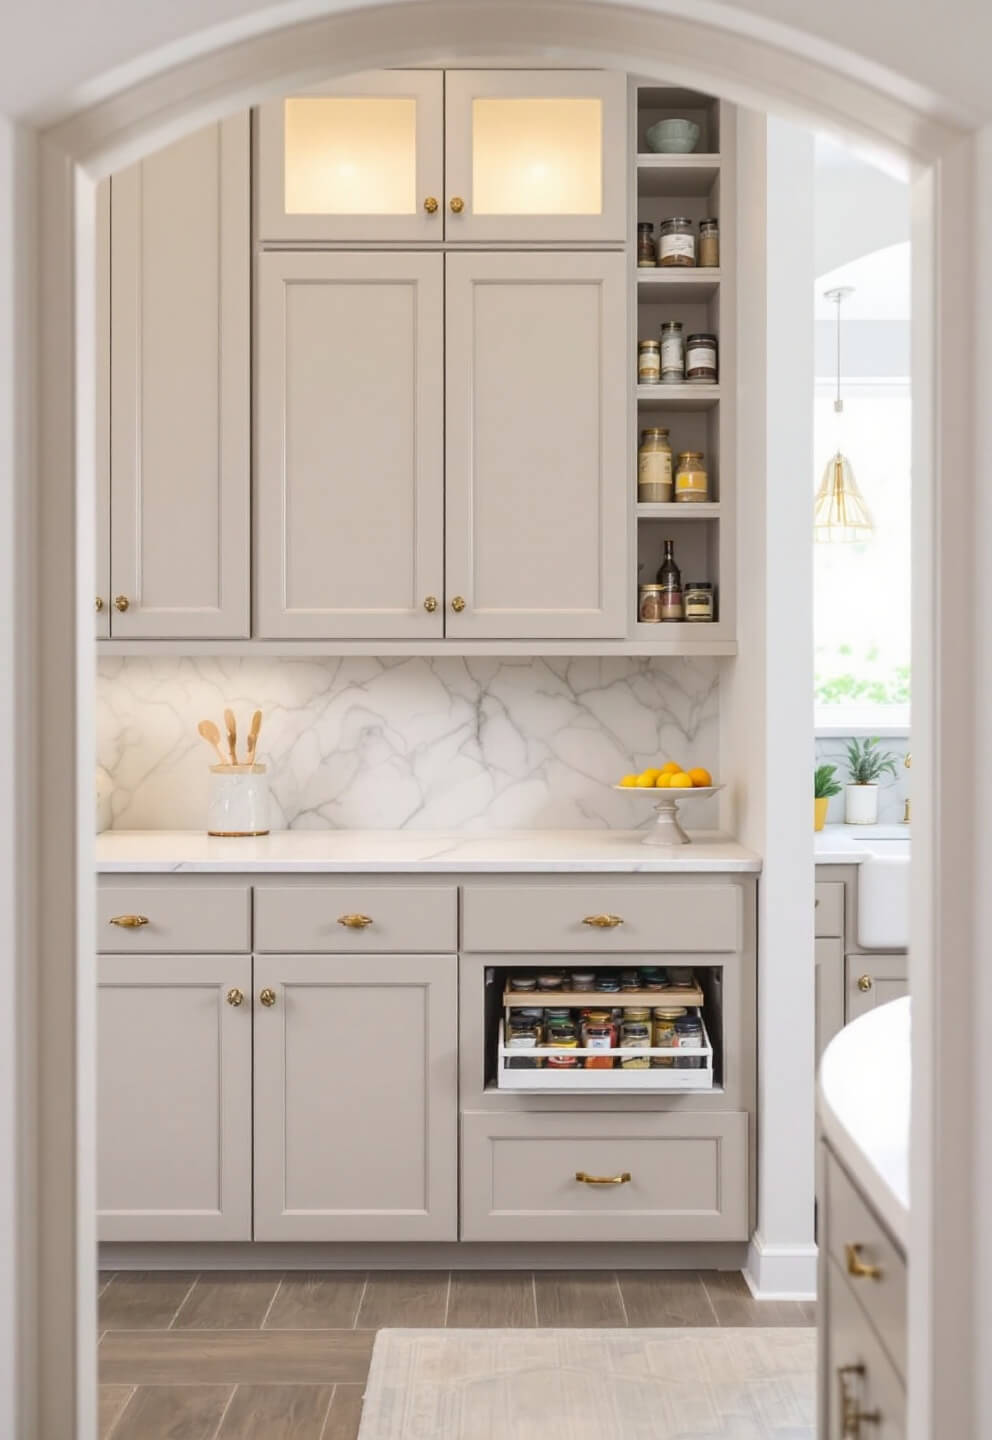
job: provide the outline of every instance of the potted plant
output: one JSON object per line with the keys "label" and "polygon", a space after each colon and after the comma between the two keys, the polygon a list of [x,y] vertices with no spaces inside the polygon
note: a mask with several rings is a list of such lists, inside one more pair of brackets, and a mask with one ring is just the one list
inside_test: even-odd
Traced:
{"label": "potted plant", "polygon": [[824,764],[817,767],[814,772],[814,831],[821,832],[825,824],[830,799],[840,793],[842,788],[835,778],[836,765]]}
{"label": "potted plant", "polygon": [[878,809],[878,780],[885,773],[896,775],[896,756],[890,752],[882,752],[877,749],[878,742],[877,738],[865,738],[862,742],[852,738],[847,749],[847,758],[850,782],[845,788],[845,823],[866,825],[877,823]]}

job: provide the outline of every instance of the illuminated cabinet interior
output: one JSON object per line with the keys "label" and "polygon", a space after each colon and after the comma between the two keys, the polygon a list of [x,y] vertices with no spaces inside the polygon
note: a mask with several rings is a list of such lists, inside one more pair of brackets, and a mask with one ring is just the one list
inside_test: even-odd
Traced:
{"label": "illuminated cabinet interior", "polygon": [[416,209],[416,101],[410,97],[300,97],[284,101],[284,201],[286,214],[369,215],[412,214]]}
{"label": "illuminated cabinet interior", "polygon": [[476,215],[601,215],[603,202],[602,101],[597,98],[476,98],[472,105],[472,209]]}

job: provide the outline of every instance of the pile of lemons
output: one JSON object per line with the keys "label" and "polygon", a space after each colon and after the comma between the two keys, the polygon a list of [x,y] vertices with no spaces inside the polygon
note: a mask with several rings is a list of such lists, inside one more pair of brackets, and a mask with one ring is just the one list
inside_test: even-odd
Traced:
{"label": "pile of lemons", "polygon": [[660,768],[649,768],[638,774],[627,774],[619,782],[622,787],[633,788],[670,788],[681,789],[709,787],[713,784],[711,775],[705,768],[699,767],[693,768],[686,772],[676,762],[668,762]]}

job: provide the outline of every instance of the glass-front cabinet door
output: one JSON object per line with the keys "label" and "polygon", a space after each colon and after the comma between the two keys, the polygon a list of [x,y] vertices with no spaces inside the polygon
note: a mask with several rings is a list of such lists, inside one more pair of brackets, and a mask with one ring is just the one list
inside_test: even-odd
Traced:
{"label": "glass-front cabinet door", "polygon": [[445,96],[446,202],[445,228],[447,241],[623,241],[625,237],[625,154],[626,79],[623,75],[596,71],[447,71]]}
{"label": "glass-front cabinet door", "polygon": [[259,110],[259,240],[266,242],[352,241],[440,241],[443,237],[443,73],[439,71],[371,71],[337,81],[315,92],[265,103]]}

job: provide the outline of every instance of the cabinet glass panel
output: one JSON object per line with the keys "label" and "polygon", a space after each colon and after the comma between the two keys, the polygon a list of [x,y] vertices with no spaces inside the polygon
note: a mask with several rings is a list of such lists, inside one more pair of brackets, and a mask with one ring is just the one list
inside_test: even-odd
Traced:
{"label": "cabinet glass panel", "polygon": [[524,98],[487,97],[474,99],[472,109],[473,212],[478,215],[513,215],[546,214],[599,215],[603,207],[603,107],[600,98]]}
{"label": "cabinet glass panel", "polygon": [[368,215],[412,214],[417,210],[416,177],[417,100],[409,96],[353,97],[320,97],[290,98],[284,102],[284,142],[285,210],[287,214]]}

